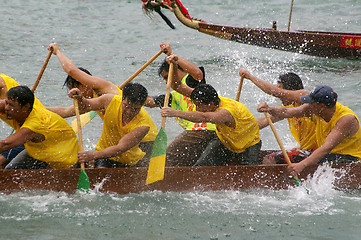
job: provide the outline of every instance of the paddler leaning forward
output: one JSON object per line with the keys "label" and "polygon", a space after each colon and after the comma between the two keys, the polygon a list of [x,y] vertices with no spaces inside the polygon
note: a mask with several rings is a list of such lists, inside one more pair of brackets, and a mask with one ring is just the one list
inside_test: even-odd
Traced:
{"label": "paddler leaning forward", "polygon": [[0,118],[17,131],[0,142],[0,153],[8,150],[23,144],[25,145],[25,149],[16,156],[4,169],[36,169],[45,168],[64,169],[73,167],[78,160],[77,155],[79,148],[77,138],[74,131],[65,120],[58,115],[46,109],[39,101],[35,99],[34,95],[28,87],[24,86],[15,86],[8,90],[6,99],[0,101]]}
{"label": "paddler leaning forward", "polygon": [[309,157],[298,163],[293,163],[290,167],[291,174],[299,174],[305,167],[325,162],[358,162],[361,158],[361,131],[359,119],[353,111],[347,107],[337,102],[338,96],[331,87],[324,85],[315,87],[308,95],[301,96],[301,100],[304,104],[298,107],[293,108],[277,107],[273,107],[269,106],[265,103],[260,103],[258,107],[258,111],[263,112],[267,112],[279,118],[306,117],[310,117],[315,116],[316,120],[316,139],[318,147]]}
{"label": "paddler leaning forward", "polygon": [[94,160],[94,167],[99,168],[104,167],[108,168],[129,167],[137,166],[137,163],[146,155],[139,147],[139,143],[149,132],[152,121],[150,117],[146,111],[141,111],[143,105],[148,95],[146,88],[137,83],[127,83],[119,95],[109,94],[105,94],[97,98],[87,99],[83,97],[80,90],[76,88],[70,90],[68,95],[72,98],[77,99],[79,103],[80,112],[83,113],[91,110],[95,110],[105,109],[102,134],[96,146],[95,151],[83,151],[78,153],[79,162],[86,162]]}
{"label": "paddler leaning forward", "polygon": [[[56,55],[63,69],[68,75],[66,79],[64,84],[69,90],[75,88],[79,88],[82,94],[85,98],[96,98],[105,94],[114,94],[116,95],[121,94],[121,89],[113,83],[102,78],[96,76],[92,76],[89,71],[83,68],[78,68],[60,49],[57,43],[52,43],[48,46],[48,50],[53,52],[54,55]],[[146,154],[145,158],[142,159],[142,163],[138,163],[138,165],[147,166],[149,162],[154,141],[158,133],[157,128],[153,122],[151,122],[151,127],[147,135],[141,140],[140,147]],[[64,118],[76,115],[73,106],[67,107],[52,107],[47,109],[57,113]],[[97,111],[98,115],[104,120],[104,109]],[[143,107],[141,110],[141,114],[147,114],[145,109]]]}
{"label": "paddler leaning forward", "polygon": [[[182,83],[175,73],[173,79],[172,88],[185,96],[190,97],[196,106],[196,111],[182,111],[173,109],[169,107],[163,107],[161,113],[163,117],[179,117],[194,122],[210,122],[216,124],[216,133],[218,137],[210,141],[206,148],[194,166],[226,165],[231,164],[232,159],[236,159],[237,164],[249,165],[261,164],[258,158],[258,154],[261,148],[261,143],[258,124],[255,118],[242,103],[226,98],[219,96],[214,88],[207,84],[202,84],[193,89]],[[177,55],[170,55],[166,60],[175,64],[175,69],[177,66]]]}

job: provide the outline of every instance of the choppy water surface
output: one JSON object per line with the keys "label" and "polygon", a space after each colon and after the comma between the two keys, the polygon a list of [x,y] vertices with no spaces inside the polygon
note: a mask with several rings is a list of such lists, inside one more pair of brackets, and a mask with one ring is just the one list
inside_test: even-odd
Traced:
{"label": "choppy water surface", "polygon": [[[361,116],[361,104],[360,89],[361,71],[360,62],[340,59],[326,59],[244,45],[211,37],[189,29],[181,24],[169,12],[163,11],[176,26],[176,30],[169,29],[157,15],[150,19],[142,13],[140,0],[70,1],[1,0],[0,71],[16,79],[19,83],[32,86],[35,81],[47,54],[46,46],[56,40],[65,54],[77,65],[89,69],[91,73],[120,85],[157,52],[162,41],[170,42],[175,53],[205,68],[207,81],[216,87],[220,94],[226,97],[235,98],[239,79],[238,72],[239,67],[245,67],[257,76],[274,83],[279,74],[292,71],[300,75],[304,82],[305,88],[310,89],[319,84],[329,84],[338,93],[340,102],[348,106]],[[330,170],[314,179],[308,179],[305,184],[310,191],[308,196],[302,188],[283,191],[255,190],[243,191],[180,193],[162,193],[158,192],[126,195],[102,194],[95,191],[88,195],[72,195],[50,192],[24,192],[7,195],[0,194],[0,239],[266,239],[360,239],[361,199],[359,193],[344,193],[331,188],[334,175]],[[279,29],[287,29],[290,0],[255,1],[239,0],[192,1],[183,0],[191,15],[211,23],[234,26],[269,27],[275,19]],[[340,1],[332,0],[295,2],[291,29],[354,32],[361,32],[361,2],[353,0]],[[73,104],[62,85],[66,77],[56,57],[52,57],[35,95],[47,106]],[[156,74],[163,55],[141,73],[134,81],[144,84],[152,96],[165,91],[165,84]],[[277,100],[264,94],[252,84],[246,80],[242,91],[241,100],[257,118],[260,114],[256,112],[256,105],[262,101],[279,104]],[[101,121],[96,117],[84,130],[86,149],[93,149],[101,133]],[[280,122],[275,125],[286,147],[296,145],[285,122]],[[277,149],[277,144],[270,130],[266,129],[261,132],[264,149]],[[169,141],[182,131],[173,119],[168,119],[166,129]],[[159,109],[148,110],[156,125],[160,125]],[[3,140],[10,132],[10,128],[0,122],[0,135]]]}

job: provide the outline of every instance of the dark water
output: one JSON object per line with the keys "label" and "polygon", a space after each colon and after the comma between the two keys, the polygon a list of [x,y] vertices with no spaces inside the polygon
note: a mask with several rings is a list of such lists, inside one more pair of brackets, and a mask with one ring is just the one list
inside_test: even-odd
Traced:
{"label": "dark water", "polygon": [[[32,86],[48,53],[46,48],[50,42],[57,42],[65,54],[77,65],[89,69],[92,74],[120,85],[159,50],[159,44],[163,41],[170,42],[175,53],[205,68],[207,81],[215,87],[222,96],[235,98],[239,80],[238,71],[240,67],[245,67],[257,76],[271,82],[275,82],[279,74],[291,71],[300,75],[308,90],[319,84],[329,84],[338,93],[340,102],[350,107],[361,117],[361,100],[360,91],[361,69],[360,62],[340,59],[326,59],[244,45],[211,37],[185,27],[169,12],[164,11],[177,28],[172,30],[155,14],[152,20],[143,15],[140,0],[77,1],[0,0],[1,11],[0,38],[0,72],[9,75],[22,84]],[[195,193],[149,193],[124,195],[93,193],[85,196],[48,192],[24,192],[0,196],[0,239],[321,239],[360,239],[361,201],[359,193],[344,193],[332,189],[332,182],[336,175],[327,168],[326,172],[313,179],[308,179],[305,184],[312,192],[308,196],[301,188],[277,192],[261,190]],[[183,0],[191,15],[211,23],[234,26],[269,27],[275,19],[279,29],[287,29],[290,0],[252,1],[240,0],[190,1]],[[295,1],[291,29],[355,32],[361,32],[361,2],[356,0],[339,1],[333,0],[307,1]],[[66,76],[56,57],[52,56],[35,95],[47,106],[73,104],[62,87]],[[165,92],[165,85],[157,75],[157,69],[164,56],[161,56],[133,81],[144,84],[152,95]],[[277,100],[264,94],[251,83],[246,80],[242,90],[241,100],[257,118],[260,114],[256,112],[256,105],[262,101],[279,104]],[[100,135],[102,122],[96,117],[84,130],[86,149],[93,149]],[[276,127],[286,147],[295,146],[295,142],[289,132],[286,122],[279,122]],[[277,144],[270,130],[266,129],[261,132],[264,149],[278,149]],[[169,141],[182,131],[173,119],[167,119],[166,129]],[[150,109],[149,113],[158,127],[160,124],[159,109]],[[0,122],[0,135],[3,140],[12,130]]]}

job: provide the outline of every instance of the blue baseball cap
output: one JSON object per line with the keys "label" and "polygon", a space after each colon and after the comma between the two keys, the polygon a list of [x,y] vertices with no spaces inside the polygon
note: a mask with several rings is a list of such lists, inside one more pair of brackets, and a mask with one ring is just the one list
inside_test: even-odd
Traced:
{"label": "blue baseball cap", "polygon": [[315,102],[318,103],[322,103],[326,105],[327,106],[332,107],[336,104],[337,100],[337,95],[330,86],[322,85],[321,86],[317,86],[308,94],[300,97],[302,102],[305,103],[311,103]]}

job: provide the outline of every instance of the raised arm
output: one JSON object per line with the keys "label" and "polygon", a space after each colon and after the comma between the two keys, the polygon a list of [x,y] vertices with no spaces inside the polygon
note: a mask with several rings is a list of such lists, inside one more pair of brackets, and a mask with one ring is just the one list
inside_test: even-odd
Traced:
{"label": "raised arm", "polygon": [[[191,93],[193,90],[193,88],[191,88],[188,86],[182,83],[181,80],[176,72],[177,71],[173,71],[173,81],[171,87],[176,91],[185,96],[190,97]],[[172,63],[174,64],[174,69],[177,69],[178,63],[178,56],[173,54],[172,54],[166,59],[169,64]]]}
{"label": "raised arm", "polygon": [[299,103],[297,104],[302,104],[300,97],[309,93],[309,91],[304,89],[298,90],[288,90],[281,88],[278,87],[251,74],[245,69],[241,68],[239,71],[239,75],[244,77],[252,82],[259,88],[264,92],[275,97],[280,98],[280,100],[290,102]]}
{"label": "raised arm", "polygon": [[117,89],[115,85],[110,82],[98,77],[92,76],[81,70],[66,56],[61,52],[57,43],[53,43],[49,45],[48,50],[53,52],[57,57],[64,71],[72,77],[84,85],[85,85],[94,90],[97,95],[100,96],[107,93],[114,94],[119,94]]}
{"label": "raised arm", "polygon": [[[186,72],[190,75],[196,80],[200,81],[203,80],[204,76],[203,73],[199,67],[185,59],[179,56],[177,56],[178,58],[177,64]],[[175,53],[173,53],[169,43],[165,42],[162,42],[160,46],[162,50],[167,56],[170,56]]]}

